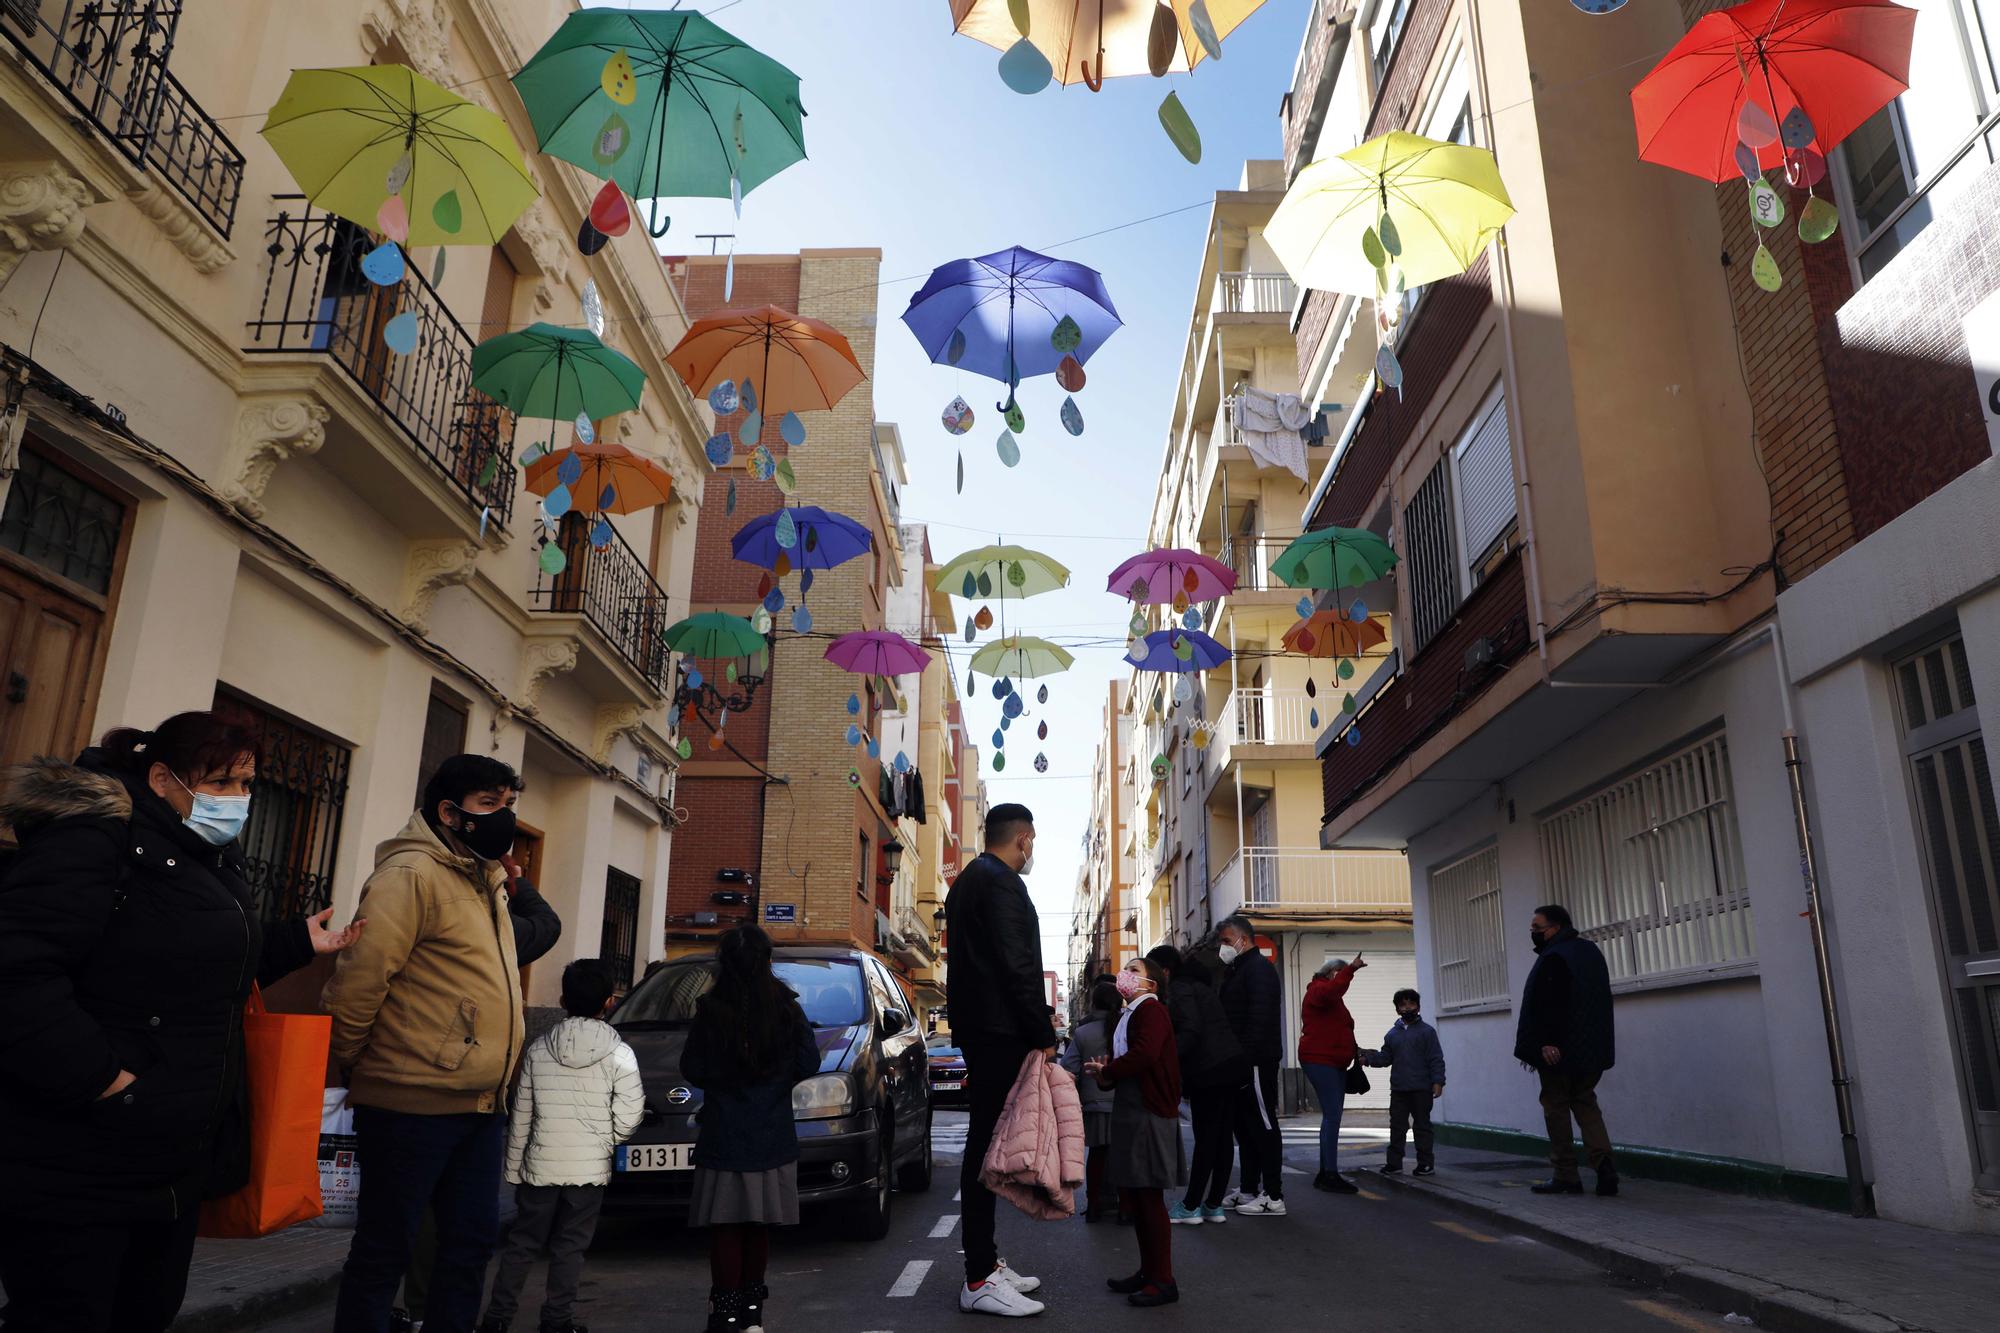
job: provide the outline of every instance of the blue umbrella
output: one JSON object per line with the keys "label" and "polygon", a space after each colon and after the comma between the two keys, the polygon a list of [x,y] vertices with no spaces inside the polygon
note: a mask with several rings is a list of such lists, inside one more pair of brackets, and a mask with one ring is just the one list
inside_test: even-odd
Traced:
{"label": "blue umbrella", "polygon": [[829,569],[868,552],[873,540],[868,528],[852,518],[813,506],[795,506],[750,520],[731,538],[734,558],[765,569],[775,569],[779,555],[785,555],[793,569]]}
{"label": "blue umbrella", "polygon": [[[1125,660],[1137,669],[1159,672],[1181,673],[1211,669],[1228,661],[1233,654],[1205,632],[1176,628],[1155,631],[1146,635],[1143,641],[1145,650],[1142,656],[1136,658],[1128,654]],[[1184,661],[1175,650],[1176,642],[1184,642],[1191,646],[1191,655]]]}
{"label": "blue umbrella", "polygon": [[[1100,274],[1087,266],[1042,255],[1017,246],[980,257],[952,261],[935,269],[922,289],[915,294],[902,317],[933,363],[948,364],[1009,384],[1010,393],[1022,379],[1055,372],[1067,354],[1084,363],[1121,324]],[[1075,343],[1059,347],[1055,335],[1067,318]]]}

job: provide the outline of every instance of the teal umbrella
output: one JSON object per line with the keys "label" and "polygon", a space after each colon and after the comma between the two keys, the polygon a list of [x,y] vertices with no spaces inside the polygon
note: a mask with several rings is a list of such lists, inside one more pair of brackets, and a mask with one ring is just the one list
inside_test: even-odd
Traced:
{"label": "teal umbrella", "polygon": [[1359,587],[1388,574],[1398,561],[1394,551],[1382,537],[1362,529],[1331,527],[1307,532],[1292,542],[1269,567],[1288,587],[1317,589]]}
{"label": "teal umbrella", "polygon": [[768,646],[766,640],[748,619],[721,612],[704,612],[679,621],[665,630],[662,635],[669,647],[692,657],[706,660],[749,656]]}
{"label": "teal umbrella", "polygon": [[489,338],[475,347],[472,359],[472,385],[520,417],[564,421],[583,416],[594,420],[638,408],[647,377],[637,365],[584,330],[537,323],[526,329]]}
{"label": "teal umbrella", "polygon": [[[512,80],[533,122],[541,151],[613,180],[634,198],[741,196],[805,156],[798,77],[781,64],[746,45],[701,15],[688,11],[632,11],[598,8],[575,11]],[[662,220],[651,228],[656,238],[668,229]]]}

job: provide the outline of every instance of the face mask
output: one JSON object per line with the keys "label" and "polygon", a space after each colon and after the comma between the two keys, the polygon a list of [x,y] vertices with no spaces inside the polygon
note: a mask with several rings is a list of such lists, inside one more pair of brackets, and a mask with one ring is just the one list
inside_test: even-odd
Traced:
{"label": "face mask", "polygon": [[1401,1016],[1406,1025],[1414,1026],[1420,1019],[1420,1011],[1412,1010],[1403,1013]]}
{"label": "face mask", "polygon": [[1226,944],[1219,946],[1218,955],[1221,962],[1226,966],[1232,963],[1240,955],[1240,951],[1236,946]]}
{"label": "face mask", "polygon": [[1119,995],[1129,1002],[1145,992],[1141,989],[1145,984],[1139,974],[1128,971],[1118,973],[1115,982]]}
{"label": "face mask", "polygon": [[192,811],[182,822],[206,842],[215,847],[225,846],[238,838],[247,820],[250,804],[250,797],[227,798],[196,792],[177,777],[175,779],[192,798]]}
{"label": "face mask", "polygon": [[1032,872],[1034,864],[1034,857],[1032,849],[1017,873],[1024,876]]}
{"label": "face mask", "polygon": [[1531,928],[1530,934],[1531,944],[1534,950],[1538,953],[1543,949],[1545,943],[1540,932]]}
{"label": "face mask", "polygon": [[495,861],[506,855],[514,843],[516,832],[516,816],[513,808],[505,807],[492,812],[474,813],[455,806],[458,811],[461,826],[453,831],[459,840],[479,858],[488,861]]}

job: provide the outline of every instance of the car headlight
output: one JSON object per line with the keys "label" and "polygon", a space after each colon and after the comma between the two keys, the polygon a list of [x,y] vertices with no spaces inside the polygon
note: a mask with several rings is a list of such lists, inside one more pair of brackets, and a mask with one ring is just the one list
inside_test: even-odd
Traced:
{"label": "car headlight", "polygon": [[855,1101],[851,1080],[843,1074],[834,1073],[813,1076],[794,1086],[792,1093],[792,1107],[795,1118],[805,1119],[843,1116],[853,1113]]}

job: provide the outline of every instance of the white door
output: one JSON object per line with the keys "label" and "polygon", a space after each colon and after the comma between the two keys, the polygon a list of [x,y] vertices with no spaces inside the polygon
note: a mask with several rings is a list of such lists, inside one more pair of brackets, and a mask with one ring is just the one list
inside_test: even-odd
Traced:
{"label": "white door", "polygon": [[[1386,1031],[1397,1021],[1392,997],[1398,989],[1415,988],[1414,952],[1375,952],[1364,949],[1363,956],[1368,965],[1358,972],[1344,999],[1355,1023],[1357,1045],[1364,1050],[1378,1048]],[[1389,1103],[1389,1070],[1370,1068],[1368,1072],[1372,1089],[1366,1094],[1347,1098],[1347,1108],[1387,1110]]]}

